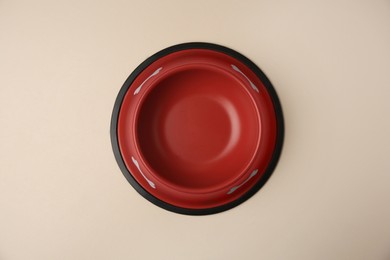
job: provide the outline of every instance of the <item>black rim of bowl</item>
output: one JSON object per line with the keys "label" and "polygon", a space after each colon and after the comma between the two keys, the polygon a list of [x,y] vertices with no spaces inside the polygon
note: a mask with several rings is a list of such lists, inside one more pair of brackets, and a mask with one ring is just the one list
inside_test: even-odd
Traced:
{"label": "black rim of bowl", "polygon": [[[257,65],[241,54],[234,50],[217,44],[201,42],[190,42],[176,45],[166,48],[149,57],[136,68],[130,75],[124,83],[119,92],[114,105],[111,121],[110,132],[112,148],[117,162],[124,176],[137,192],[149,201],[158,206],[169,211],[181,214],[190,215],[206,215],[213,214],[225,211],[237,206],[253,196],[265,184],[272,174],[276,166],[281,154],[284,136],[284,123],[282,109],[276,92],[270,81]],[[262,82],[266,89],[272,100],[275,112],[277,127],[277,131],[275,147],[272,157],[263,175],[258,182],[243,195],[234,201],[215,207],[209,208],[195,209],[179,207],[165,202],[157,198],[145,190],[134,178],[129,170],[126,166],[119,147],[117,132],[118,120],[123,100],[128,90],[135,79],[142,71],[155,61],[171,53],[189,49],[208,49],[224,53],[242,62],[253,71]]]}

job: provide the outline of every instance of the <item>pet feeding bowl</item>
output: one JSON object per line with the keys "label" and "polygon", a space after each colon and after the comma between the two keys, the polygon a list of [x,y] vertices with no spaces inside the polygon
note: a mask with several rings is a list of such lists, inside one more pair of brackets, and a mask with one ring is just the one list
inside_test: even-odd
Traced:
{"label": "pet feeding bowl", "polygon": [[281,108],[276,94],[270,82],[261,70],[250,60],[233,50],[222,46],[208,43],[186,43],[167,48],[155,54],[142,63],[128,78],[119,92],[112,115],[111,130],[111,140],[116,159],[124,175],[133,187],[144,197],[158,206],[177,213],[196,215],[212,214],[229,209],[241,203],[250,197],[262,187],[274,169],[280,154],[283,138],[283,122]]}

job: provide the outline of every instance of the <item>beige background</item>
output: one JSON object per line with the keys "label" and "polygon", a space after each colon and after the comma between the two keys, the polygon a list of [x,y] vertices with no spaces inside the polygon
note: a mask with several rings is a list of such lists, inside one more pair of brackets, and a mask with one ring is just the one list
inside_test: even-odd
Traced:
{"label": "beige background", "polygon": [[[253,259],[360,259],[381,260],[390,259],[390,81],[390,1],[219,1],[213,0],[173,1],[42,1],[0,0],[0,260],[27,259]],[[167,46],[188,41],[206,41],[226,45],[248,56],[264,70],[278,91],[284,110],[286,126],[285,144],[280,163],[267,185],[247,202],[232,210],[216,215],[201,217],[183,216],[165,211],[147,202],[131,188],[116,165],[110,146],[109,125],[113,104],[121,85],[134,68],[148,56]]]}

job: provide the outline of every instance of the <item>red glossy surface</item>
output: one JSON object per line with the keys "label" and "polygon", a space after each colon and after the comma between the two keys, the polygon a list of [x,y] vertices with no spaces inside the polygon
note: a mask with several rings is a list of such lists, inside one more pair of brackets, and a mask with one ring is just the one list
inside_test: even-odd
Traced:
{"label": "red glossy surface", "polygon": [[147,97],[141,108],[138,123],[138,137],[140,149],[146,159],[155,172],[158,172],[161,179],[188,191],[195,189],[211,190],[230,181],[246,169],[256,150],[260,130],[258,116],[252,100],[244,88],[233,78],[229,75],[213,68],[195,67],[182,70],[171,75],[160,81]]}
{"label": "red glossy surface", "polygon": [[139,74],[130,87],[123,101],[118,122],[118,140],[123,159],[133,176],[144,189],[159,199],[176,206],[188,208],[208,208],[225,204],[238,198],[252,187],[261,177],[272,155],[276,137],[276,124],[273,106],[270,98],[263,85],[253,72],[242,63],[227,55],[216,51],[195,49],[172,53],[156,61]]}

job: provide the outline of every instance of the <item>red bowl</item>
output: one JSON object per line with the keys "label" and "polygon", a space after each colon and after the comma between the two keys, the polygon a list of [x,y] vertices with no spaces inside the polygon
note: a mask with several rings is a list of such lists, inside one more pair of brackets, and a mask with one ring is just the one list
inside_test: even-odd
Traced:
{"label": "red bowl", "polygon": [[283,122],[281,108],[276,94],[270,82],[261,70],[251,61],[237,52],[222,46],[208,43],[187,43],[170,47],[159,52],[147,59],[129,76],[119,93],[113,110],[111,126],[111,140],[116,159],[123,173],[132,186],[148,200],[161,207],[174,212],[193,215],[212,214],[229,209],[243,202],[259,190],[269,177],[274,169],[280,154],[283,140]]}

